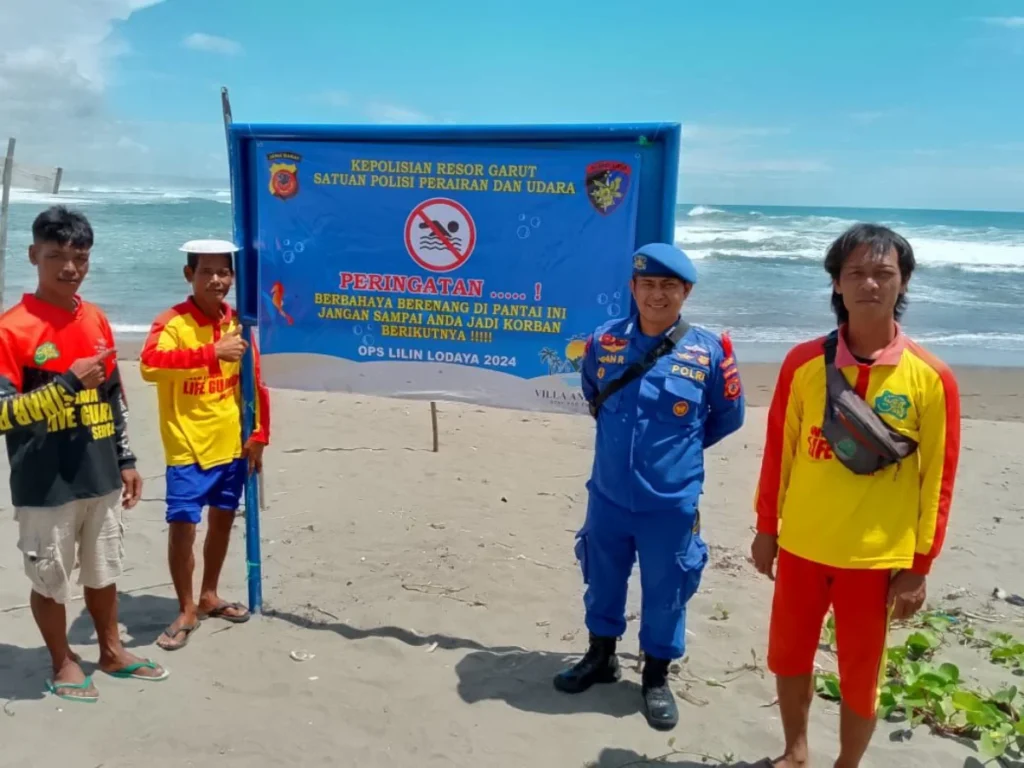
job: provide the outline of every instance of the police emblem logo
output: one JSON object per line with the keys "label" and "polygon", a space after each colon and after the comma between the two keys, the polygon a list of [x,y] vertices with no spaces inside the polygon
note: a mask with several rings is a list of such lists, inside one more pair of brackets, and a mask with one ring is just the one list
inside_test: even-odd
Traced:
{"label": "police emblem logo", "polygon": [[645,271],[647,267],[647,257],[642,254],[636,254],[633,259],[633,265],[634,271],[641,272]]}
{"label": "police emblem logo", "polygon": [[705,355],[701,355],[697,357],[696,361],[699,365],[706,366],[710,366],[710,358]]}
{"label": "police emblem logo", "polygon": [[608,215],[615,211],[626,199],[631,177],[631,168],[628,164],[616,161],[598,161],[587,166],[585,174],[585,185],[588,200],[594,209],[602,215]]}
{"label": "police emblem logo", "polygon": [[603,366],[598,368],[597,375],[598,379],[603,379],[605,376],[606,372],[604,367]]}
{"label": "police emblem logo", "polygon": [[607,352],[614,354],[618,354],[624,351],[628,346],[628,340],[618,338],[609,334],[603,334],[599,340],[600,347]]}
{"label": "police emblem logo", "polygon": [[282,200],[287,200],[296,196],[299,191],[298,164],[301,160],[301,156],[290,151],[268,154],[270,180],[268,185],[270,194]]}
{"label": "police emblem logo", "polygon": [[673,405],[673,409],[672,409],[675,416],[680,417],[684,417],[689,411],[689,404],[685,401],[679,401]]}
{"label": "police emblem logo", "polygon": [[730,377],[725,380],[724,393],[726,399],[733,400],[738,399],[741,394],[742,390],[739,378],[737,377]]}

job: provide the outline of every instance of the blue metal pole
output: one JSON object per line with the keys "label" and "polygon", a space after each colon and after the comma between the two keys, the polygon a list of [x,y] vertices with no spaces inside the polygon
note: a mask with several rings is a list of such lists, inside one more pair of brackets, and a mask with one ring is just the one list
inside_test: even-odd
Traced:
{"label": "blue metal pole", "polygon": [[[241,369],[243,443],[249,439],[255,429],[256,388],[252,330],[256,313],[247,305],[250,294],[250,280],[256,279],[256,275],[250,273],[250,244],[244,206],[244,164],[240,144],[232,138],[230,130],[232,118],[227,88],[222,88],[221,97],[227,144],[230,175],[234,239],[240,250],[236,259],[236,297],[243,326],[241,335],[248,345]],[[252,614],[262,613],[262,578],[260,524],[260,506],[258,476],[250,473],[246,479],[244,496],[245,504],[247,581],[249,610]]]}

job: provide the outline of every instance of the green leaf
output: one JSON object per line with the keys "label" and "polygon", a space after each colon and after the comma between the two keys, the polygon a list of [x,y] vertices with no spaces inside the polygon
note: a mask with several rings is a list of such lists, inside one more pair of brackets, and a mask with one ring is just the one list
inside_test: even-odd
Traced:
{"label": "green leaf", "polygon": [[943,723],[947,723],[952,720],[957,711],[950,698],[948,696],[939,700],[935,703],[934,710],[936,717]]}
{"label": "green leaf", "polygon": [[950,683],[957,683],[960,679],[960,671],[956,665],[949,663],[944,663],[939,668],[938,672]]}
{"label": "green leaf", "polygon": [[925,672],[918,677],[916,684],[930,691],[934,690],[939,693],[944,689],[948,682],[946,677],[936,672]]}
{"label": "green leaf", "polygon": [[1017,695],[1018,691],[1016,687],[1011,686],[1010,688],[1002,689],[993,694],[991,698],[995,702],[1009,705],[1013,702]]}
{"label": "green leaf", "polygon": [[838,676],[834,673],[828,673],[818,673],[815,677],[815,688],[818,695],[831,700],[840,700],[840,686]]}
{"label": "green leaf", "polygon": [[951,701],[956,709],[968,712],[982,712],[984,702],[975,694],[968,691],[958,690],[952,694]]}
{"label": "green leaf", "polygon": [[904,644],[910,652],[910,655],[916,658],[920,657],[932,651],[940,645],[940,638],[933,632],[929,630],[921,630],[910,635]]}
{"label": "green leaf", "polygon": [[1005,753],[1007,746],[1006,740],[988,731],[983,731],[979,745],[979,752],[988,759],[994,759],[1000,757]]}

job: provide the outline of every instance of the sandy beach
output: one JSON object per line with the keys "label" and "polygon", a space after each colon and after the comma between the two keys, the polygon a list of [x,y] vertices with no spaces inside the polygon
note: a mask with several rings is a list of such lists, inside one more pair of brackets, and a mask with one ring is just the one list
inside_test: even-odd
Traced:
{"label": "sandy beach", "polygon": [[[681,725],[670,735],[649,730],[639,709],[639,674],[634,671],[640,592],[635,576],[630,594],[630,630],[620,646],[629,670],[621,683],[571,698],[554,692],[550,677],[585,648],[581,578],[572,553],[574,534],[584,516],[593,437],[590,419],[439,403],[440,451],[433,454],[428,404],[357,396],[273,391],[273,443],[267,454],[266,505],[262,520],[266,614],[240,626],[208,620],[183,651],[165,654],[153,642],[177,611],[165,560],[163,465],[153,393],[130,360],[123,365],[131,409],[130,430],[146,485],[143,502],[128,515],[127,572],[121,581],[121,622],[130,648],[157,659],[172,672],[167,682],[144,684],[95,676],[102,700],[93,706],[64,702],[43,693],[49,661],[31,618],[6,483],[0,501],[0,660],[0,766],[299,766],[536,768],[625,768],[678,749],[670,766],[740,765],[777,753],[782,739],[772,681],[763,671],[771,587],[746,560],[753,522],[752,499],[775,366],[743,367],[750,408],[744,429],[710,452],[702,512],[712,560],[689,611],[689,655],[674,686],[692,701],[680,701]],[[1024,438],[1024,370],[962,369],[964,451],[946,548],[930,581],[930,603],[996,618],[991,626],[1024,635],[1024,610],[989,599],[994,587],[1024,593],[1018,554],[1024,542],[1024,505],[1019,496]],[[882,722],[865,766],[979,766],[971,747],[917,730],[909,743],[898,738],[901,727]],[[813,716],[814,765],[831,765],[838,726],[837,705],[817,700]],[[986,686],[1015,679],[994,668],[979,651],[951,646],[940,654]],[[245,600],[244,526],[239,520],[223,581],[225,598]],[[87,662],[97,658],[91,624],[79,598],[68,606],[71,641]],[[315,655],[309,661],[293,661],[292,650]]]}

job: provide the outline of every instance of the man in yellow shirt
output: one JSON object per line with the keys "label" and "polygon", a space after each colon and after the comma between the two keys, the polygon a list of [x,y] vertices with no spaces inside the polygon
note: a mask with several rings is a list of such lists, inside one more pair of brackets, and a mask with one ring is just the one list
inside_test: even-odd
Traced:
{"label": "man in yellow shirt", "polygon": [[[269,439],[269,394],[261,380],[258,354],[254,348],[258,398],[255,431],[243,446],[240,383],[241,361],[247,347],[235,314],[225,301],[234,279],[232,258],[238,247],[226,241],[191,241],[180,249],[188,253],[184,276],[194,289],[191,297],[156,318],[141,354],[142,378],[157,385],[162,440],[166,459],[166,519],[169,525],[169,563],[181,613],[156,642],[167,651],[181,649],[199,626],[199,618],[216,617],[239,624],[251,616],[242,604],[223,601],[218,594],[219,577],[227,552],[230,534],[248,472],[261,471],[263,450]],[[203,507],[209,507],[208,530],[204,548],[204,571],[198,603],[193,597],[194,547],[196,526],[201,520]]]}
{"label": "man in yellow shirt", "polygon": [[784,755],[773,763],[779,768],[808,765],[807,725],[813,694],[813,664],[823,621],[830,605],[835,615],[842,703],[838,768],[858,767],[875,729],[879,681],[884,670],[888,621],[911,617],[925,602],[927,574],[943,545],[960,451],[960,397],[954,376],[944,364],[904,335],[898,323],[916,260],[907,240],[885,227],[864,224],[853,227],[835,241],[824,260],[833,283],[832,305],[840,326],[832,334],[794,347],[784,360],[769,412],[765,447],[756,499],[757,531],[751,550],[756,569],[775,581],[767,663],[775,675],[786,744]]}

